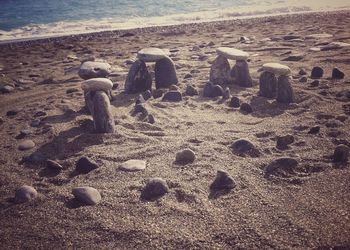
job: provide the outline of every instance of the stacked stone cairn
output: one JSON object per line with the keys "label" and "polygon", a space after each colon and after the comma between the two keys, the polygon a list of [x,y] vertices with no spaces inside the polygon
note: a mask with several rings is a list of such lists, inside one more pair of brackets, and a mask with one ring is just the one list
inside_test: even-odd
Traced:
{"label": "stacked stone cairn", "polygon": [[125,83],[125,91],[130,94],[139,93],[152,89],[152,79],[151,75],[147,69],[146,62],[155,62],[155,85],[156,89],[167,88],[178,83],[178,78],[177,78],[175,65],[171,58],[162,49],[156,48],[144,48],[137,53],[137,59],[132,65],[128,73]]}
{"label": "stacked stone cairn", "polygon": [[259,81],[259,95],[268,98],[276,98],[277,101],[281,103],[286,103],[286,104],[295,102],[294,92],[290,83],[290,77],[291,71],[288,66],[277,63],[267,63],[262,66],[263,73],[262,71]]}
{"label": "stacked stone cairn", "polygon": [[[250,75],[247,60],[250,55],[248,53],[238,49],[226,47],[219,47],[216,51],[218,56],[213,63],[211,67],[210,74],[210,81],[215,85],[232,84],[236,84],[242,87],[252,87],[252,79]],[[234,60],[236,61],[235,65],[231,68],[228,59]]]}
{"label": "stacked stone cairn", "polygon": [[111,92],[113,85],[112,81],[106,78],[111,72],[111,66],[107,63],[103,62],[87,61],[81,64],[78,75],[85,80],[81,86],[84,92],[85,102],[88,109],[93,117],[94,122],[94,126],[95,132],[100,133],[113,133],[115,125],[113,117],[110,108]]}

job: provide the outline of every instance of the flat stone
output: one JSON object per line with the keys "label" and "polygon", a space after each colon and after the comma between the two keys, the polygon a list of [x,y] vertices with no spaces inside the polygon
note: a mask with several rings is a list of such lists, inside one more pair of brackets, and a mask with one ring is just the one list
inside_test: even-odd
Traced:
{"label": "flat stone", "polygon": [[103,91],[107,92],[112,89],[113,85],[112,81],[106,78],[94,78],[82,82],[81,86],[84,91]]}
{"label": "flat stone", "polygon": [[19,143],[18,148],[19,150],[23,150],[22,151],[31,149],[35,147],[35,143],[31,140],[26,140],[22,141],[21,143]]}
{"label": "flat stone", "polygon": [[98,190],[94,188],[90,187],[77,187],[72,189],[72,193],[77,200],[84,204],[89,205],[94,205],[98,204],[101,200],[101,196]]}
{"label": "flat stone", "polygon": [[243,51],[238,49],[226,47],[218,47],[216,51],[218,55],[220,55],[228,59],[237,60],[247,60],[249,56],[249,53]]}
{"label": "flat stone", "polygon": [[321,51],[325,51],[332,50],[341,49],[347,47],[349,47],[350,45],[349,43],[339,42],[332,42],[327,45],[321,47]]}
{"label": "flat stone", "polygon": [[321,33],[317,34],[311,34],[306,36],[305,38],[308,39],[319,39],[332,38],[333,36],[333,35],[325,33]]}
{"label": "flat stone", "polygon": [[145,62],[155,62],[168,56],[164,50],[157,48],[145,48],[138,51],[137,56],[137,58]]}
{"label": "flat stone", "polygon": [[176,155],[176,162],[182,164],[186,164],[194,162],[194,161],[196,157],[194,151],[193,151],[190,149],[186,149],[179,151]]}
{"label": "flat stone", "polygon": [[321,48],[319,47],[313,47],[309,48],[309,51],[314,52],[320,52],[321,50]]}
{"label": "flat stone", "polygon": [[162,101],[173,102],[178,102],[182,101],[182,96],[181,92],[177,91],[170,91],[166,93],[165,93],[162,99]]}
{"label": "flat stone", "polygon": [[141,193],[141,197],[139,197],[143,200],[150,201],[155,200],[163,196],[167,193],[169,192],[169,188],[166,182],[166,181],[161,178],[154,178],[149,180],[143,189]]}
{"label": "flat stone", "polygon": [[296,167],[298,165],[298,161],[292,158],[278,158],[265,167],[265,173],[269,175],[279,171],[280,170],[284,171],[289,170]]}
{"label": "flat stone", "polygon": [[294,136],[290,135],[287,135],[283,136],[278,136],[277,139],[276,146],[278,149],[282,149],[283,150],[288,148],[288,145],[294,142]]}
{"label": "flat stone", "polygon": [[132,159],[122,163],[119,168],[120,169],[124,171],[132,172],[141,171],[145,169],[146,167],[146,161],[142,160],[136,160]]}
{"label": "flat stone", "polygon": [[86,157],[83,157],[79,159],[76,164],[76,168],[75,169],[77,173],[86,174],[98,168],[98,165],[94,162],[90,160],[90,159]]}
{"label": "flat stone", "polygon": [[11,86],[7,85],[3,86],[0,86],[0,92],[6,94],[13,92],[15,88]]}
{"label": "flat stone", "polygon": [[38,197],[38,194],[35,188],[31,186],[25,185],[22,186],[16,190],[15,195],[15,202],[18,203],[23,203],[28,202]]}
{"label": "flat stone", "polygon": [[103,62],[87,61],[81,64],[78,74],[81,78],[85,80],[93,78],[100,78],[107,77],[111,72],[111,65],[107,63]]}
{"label": "flat stone", "polygon": [[263,70],[273,73],[277,75],[289,75],[291,74],[291,70],[288,66],[277,63],[265,63],[262,67]]}
{"label": "flat stone", "polygon": [[226,171],[222,170],[218,170],[215,178],[213,182],[210,186],[210,189],[215,191],[220,190],[228,190],[232,189],[236,187],[236,183],[234,182],[233,178],[229,176],[229,175]]}
{"label": "flat stone", "polygon": [[144,61],[138,60],[136,60],[132,65],[129,70],[128,75],[125,82],[125,91],[128,93],[137,93],[144,92],[151,89],[152,85],[152,79],[151,75],[148,71],[147,67]]}

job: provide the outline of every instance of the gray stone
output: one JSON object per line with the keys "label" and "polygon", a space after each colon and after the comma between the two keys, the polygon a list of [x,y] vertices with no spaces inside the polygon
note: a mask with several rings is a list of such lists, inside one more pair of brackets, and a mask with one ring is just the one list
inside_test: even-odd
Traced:
{"label": "gray stone", "polygon": [[154,178],[149,180],[143,189],[141,193],[141,197],[139,197],[143,200],[150,201],[155,200],[163,196],[167,193],[169,192],[169,188],[165,180],[164,180],[160,178]]}
{"label": "gray stone", "polygon": [[276,146],[278,149],[282,149],[283,150],[288,148],[288,145],[294,142],[294,136],[290,135],[287,135],[283,136],[278,136],[277,139]]}
{"label": "gray stone", "polygon": [[16,203],[23,203],[28,202],[32,200],[33,200],[38,197],[38,194],[35,188],[31,186],[25,185],[22,186],[16,190],[15,195],[15,199],[14,199]]}
{"label": "gray stone", "polygon": [[299,75],[307,75],[307,74],[306,70],[302,68],[301,70],[300,68]]}
{"label": "gray stone", "polygon": [[162,89],[154,89],[152,92],[153,98],[156,99],[162,97],[164,93],[164,90]]}
{"label": "gray stone", "polygon": [[289,75],[291,74],[291,70],[288,66],[277,63],[265,63],[262,67],[263,70],[266,71],[270,72],[277,75]]}
{"label": "gray stone", "polygon": [[7,85],[3,85],[5,86],[0,86],[0,92],[6,94],[10,93],[14,91],[14,87]]}
{"label": "gray stone", "polygon": [[178,91],[170,91],[166,93],[165,93],[162,99],[162,101],[173,102],[178,102],[182,101],[182,94]]}
{"label": "gray stone", "polygon": [[150,90],[148,90],[142,93],[143,100],[144,99],[146,101],[152,97],[152,94]]}
{"label": "gray stone", "polygon": [[107,63],[103,62],[87,61],[81,64],[78,74],[81,78],[85,80],[93,78],[100,78],[107,77],[111,72],[111,65]]}
{"label": "gray stone", "polygon": [[277,95],[276,100],[281,103],[291,103],[295,102],[294,93],[291,85],[289,81],[289,77],[287,76],[281,75],[278,79]]}
{"label": "gray stone", "polygon": [[234,154],[244,157],[245,156],[258,157],[260,154],[258,150],[251,142],[245,139],[238,139],[240,140],[236,140],[231,146],[231,148]]}
{"label": "gray stone", "polygon": [[63,169],[62,164],[61,166],[58,162],[51,160],[48,159],[46,162],[47,169],[48,168],[55,170],[61,170]]}
{"label": "gray stone", "polygon": [[265,71],[260,75],[259,84],[259,95],[268,98],[272,98],[276,97],[277,89],[277,79],[274,73],[268,72],[269,71]]}
{"label": "gray stone", "polygon": [[157,61],[155,65],[155,84],[157,89],[162,88],[166,88],[170,86],[171,85],[175,85],[178,83],[178,79],[176,74],[176,70],[174,62],[168,57],[166,57],[162,59]]}
{"label": "gray stone", "polygon": [[232,83],[230,75],[230,65],[227,59],[223,56],[219,55],[215,60],[212,65],[210,71],[210,82],[214,83],[212,84],[217,84],[221,85],[224,84],[228,84]]}
{"label": "gray stone", "polygon": [[145,62],[156,62],[167,57],[168,53],[167,54],[164,50],[157,48],[145,48],[138,51],[137,56],[137,58]]}
{"label": "gray stone", "polygon": [[190,84],[189,83],[186,87],[185,95],[186,94],[188,96],[194,96],[199,94],[197,89],[193,86]]}
{"label": "gray stone", "polygon": [[182,164],[186,164],[194,162],[194,161],[196,157],[194,151],[193,151],[190,149],[186,149],[179,151],[176,155],[176,162]]}
{"label": "gray stone", "polygon": [[146,167],[146,161],[142,160],[137,160],[133,159],[122,163],[119,168],[120,169],[124,171],[132,172],[141,171],[145,169]]}
{"label": "gray stone", "polygon": [[218,47],[216,51],[218,55],[222,56],[228,59],[237,60],[247,60],[249,56],[249,53],[243,51],[238,49],[226,47]]}
{"label": "gray stone", "polygon": [[215,191],[220,190],[228,190],[232,189],[236,187],[236,183],[234,182],[233,178],[229,176],[229,175],[226,171],[222,170],[218,170],[217,173],[216,177],[213,182],[210,186],[210,189]]}
{"label": "gray stone", "polygon": [[307,78],[308,77],[304,76],[300,78],[299,81],[301,83],[306,83],[307,82]]}
{"label": "gray stone", "polygon": [[243,113],[249,114],[253,112],[253,110],[250,104],[246,103],[242,103],[240,106],[240,111]]}
{"label": "gray stone", "polygon": [[152,79],[151,75],[148,71],[145,62],[144,62],[140,60],[136,60],[132,65],[130,69],[127,77],[125,83],[125,91],[128,93],[137,93],[144,92],[151,89],[152,85]]}
{"label": "gray stone", "polygon": [[41,120],[40,119],[37,119],[33,120],[30,124],[31,127],[39,127],[41,123]]}
{"label": "gray stone", "polygon": [[288,170],[287,171],[294,168],[298,165],[298,161],[292,158],[280,158],[273,161],[268,165],[265,168],[265,173],[269,175],[279,171],[280,170],[284,171]]}
{"label": "gray stone", "polygon": [[332,79],[344,79],[345,74],[337,68],[333,68],[332,73]]}
{"label": "gray stone", "polygon": [[223,88],[219,85],[214,85],[212,88],[211,93],[211,97],[214,97],[212,98],[223,96],[224,92]]}
{"label": "gray stone", "polygon": [[343,144],[340,144],[335,148],[333,156],[333,161],[336,162],[347,162],[349,157],[349,147]]}
{"label": "gray stone", "polygon": [[234,83],[242,87],[251,87],[253,86],[253,82],[249,72],[249,67],[247,61],[242,60],[238,60],[234,66],[231,71],[231,77],[234,78]]}
{"label": "gray stone", "polygon": [[239,108],[240,106],[240,101],[238,97],[233,96],[230,101],[229,105],[230,107]]}
{"label": "gray stone", "polygon": [[230,90],[227,86],[223,93],[223,99],[225,100],[229,99],[231,95]]}
{"label": "gray stone", "polygon": [[319,39],[332,38],[333,36],[333,35],[325,33],[321,33],[317,34],[311,34],[306,36],[305,38],[308,39]]}
{"label": "gray stone", "polygon": [[320,126],[315,126],[311,128],[310,129],[308,132],[308,134],[316,134],[320,132]]}
{"label": "gray stone", "polygon": [[212,84],[214,83],[208,82],[207,82],[204,87],[203,92],[203,96],[206,97],[211,97],[212,93],[212,89],[214,85]]}
{"label": "gray stone", "polygon": [[94,188],[90,187],[77,187],[72,189],[72,193],[77,200],[82,203],[88,205],[94,205],[98,204],[101,200],[101,196],[98,190]]}
{"label": "gray stone", "polygon": [[19,143],[18,148],[19,150],[23,150],[22,151],[31,149],[35,147],[35,143],[31,140],[26,140],[22,141],[21,143]]}
{"label": "gray stone", "polygon": [[80,174],[86,174],[98,168],[98,165],[94,162],[90,160],[90,159],[86,157],[82,157],[77,161],[75,171]]}
{"label": "gray stone", "polygon": [[96,91],[92,98],[93,108],[92,113],[94,124],[94,128],[96,133],[114,133],[115,128],[115,124],[112,113],[111,114],[110,102],[109,98],[105,92],[103,91]]}
{"label": "gray stone", "polygon": [[135,105],[134,110],[135,113],[147,113],[147,111],[143,104],[141,103],[139,103]]}
{"label": "gray stone", "polygon": [[154,124],[155,123],[155,119],[153,115],[151,114],[149,114],[148,117],[148,121],[150,124]]}
{"label": "gray stone", "polygon": [[113,83],[111,80],[104,78],[91,78],[93,79],[86,80],[82,82],[81,87],[85,92],[90,91],[103,91],[107,92],[112,89],[113,85]]}
{"label": "gray stone", "polygon": [[322,68],[317,66],[313,68],[311,73],[311,77],[312,79],[321,78],[323,76],[323,72],[324,72]]}

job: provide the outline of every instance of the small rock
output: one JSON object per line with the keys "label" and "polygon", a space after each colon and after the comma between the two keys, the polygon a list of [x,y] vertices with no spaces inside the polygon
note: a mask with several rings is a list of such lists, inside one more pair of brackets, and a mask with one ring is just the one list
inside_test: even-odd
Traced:
{"label": "small rock", "polygon": [[144,170],[146,167],[146,161],[140,160],[129,160],[125,162],[124,162],[120,165],[119,169],[130,172],[134,172]]}
{"label": "small rock", "polygon": [[31,186],[25,185],[22,186],[16,190],[15,195],[15,202],[18,203],[23,203],[28,202],[38,197],[38,194],[35,188]]}
{"label": "small rock", "polygon": [[294,61],[292,62],[301,61],[304,57],[304,55],[291,55],[283,59],[281,60],[283,61]]}
{"label": "small rock", "polygon": [[61,170],[63,169],[62,165],[61,165],[55,161],[48,159],[46,162],[47,169],[48,168],[55,170]]}
{"label": "small rock", "polygon": [[44,162],[45,159],[44,156],[40,153],[35,152],[27,156],[24,156],[21,162],[22,163],[30,164],[35,165],[39,165],[43,162]]}
{"label": "small rock", "polygon": [[313,79],[317,78],[321,78],[322,77],[324,72],[322,68],[317,66],[313,68],[311,74],[311,78]]}
{"label": "small rock", "polygon": [[194,151],[193,151],[190,149],[184,149],[176,154],[176,162],[182,164],[186,164],[194,162],[194,161],[196,157]]}
{"label": "small rock", "polygon": [[190,84],[188,84],[186,88],[185,94],[188,96],[194,96],[199,94],[197,89],[193,86]]}
{"label": "small rock", "polygon": [[34,117],[38,117],[47,116],[47,113],[44,111],[39,111],[35,113],[34,116]]}
{"label": "small rock", "polygon": [[146,101],[152,97],[152,94],[150,90],[148,90],[144,92],[143,91],[142,96],[144,99]]}
{"label": "small rock", "polygon": [[238,97],[233,96],[230,101],[229,105],[230,107],[239,108],[240,106],[240,101]]}
{"label": "small rock", "polygon": [[188,75],[187,73],[184,77],[184,79],[188,79],[194,77],[192,75],[188,73]]}
{"label": "small rock", "polygon": [[231,146],[232,152],[240,156],[244,156],[248,155],[252,157],[257,157],[261,154],[259,152],[254,145],[250,141],[243,139],[238,139],[240,140],[236,140]]}
{"label": "small rock", "polygon": [[349,155],[349,147],[343,144],[340,144],[335,148],[333,156],[333,161],[336,162],[347,162]]}
{"label": "small rock", "polygon": [[41,120],[40,119],[37,119],[33,120],[30,124],[31,127],[39,127],[41,123]]}
{"label": "small rock", "polygon": [[326,125],[325,123],[326,127],[331,128],[335,128],[340,127],[344,125],[344,123],[340,121],[335,119],[330,119],[332,120],[327,121]]}
{"label": "small rock", "polygon": [[81,64],[78,74],[81,78],[85,80],[91,79],[94,78],[103,78],[108,76],[111,72],[111,65],[107,63],[103,62],[87,61]]}
{"label": "small rock", "polygon": [[170,85],[169,88],[169,90],[178,91],[179,90],[178,86],[174,85]]}
{"label": "small rock", "polygon": [[169,188],[165,180],[164,180],[160,178],[154,178],[149,180],[143,189],[141,193],[141,197],[139,197],[143,200],[147,200],[148,201],[157,199],[169,192]]}
{"label": "small rock", "polygon": [[0,92],[6,94],[10,93],[14,91],[14,87],[7,85],[3,86],[0,86]]}
{"label": "small rock", "polygon": [[19,150],[23,150],[22,151],[31,149],[35,147],[35,143],[31,140],[26,140],[22,141],[21,143],[19,143],[18,148]]}
{"label": "small rock", "polygon": [[344,79],[345,74],[337,68],[334,68],[332,71],[332,79]]}
{"label": "small rock", "polygon": [[319,80],[314,80],[314,81],[310,83],[310,87],[318,87],[319,85]]}
{"label": "small rock", "polygon": [[223,95],[222,95],[224,100],[226,100],[230,98],[231,94],[230,95],[230,90],[227,86],[223,93]]}
{"label": "small rock", "polygon": [[152,92],[153,98],[156,99],[162,97],[164,93],[164,90],[162,89],[154,89]]}
{"label": "small rock", "polygon": [[280,158],[273,161],[268,165],[265,168],[265,173],[268,174],[274,174],[276,171],[281,170],[288,170],[294,168],[298,165],[298,161],[292,158]]}
{"label": "small rock", "polygon": [[247,113],[248,114],[253,112],[253,110],[250,104],[246,103],[242,103],[240,106],[240,111],[244,113]]}
{"label": "small rock", "polygon": [[306,70],[302,68],[301,70],[300,68],[299,75],[304,75],[302,76],[306,75],[307,75],[307,74]]}
{"label": "small rock", "polygon": [[72,193],[77,200],[84,204],[89,205],[94,205],[98,204],[101,200],[101,196],[98,190],[94,188],[90,187],[77,187],[72,189]]}
{"label": "small rock", "polygon": [[98,166],[97,164],[86,157],[83,157],[79,159],[76,164],[76,169],[75,167],[76,172],[82,174],[86,174],[98,168]]}
{"label": "small rock", "polygon": [[13,116],[17,115],[19,111],[17,110],[9,110],[8,112],[7,110],[6,116]]}
{"label": "small rock", "polygon": [[306,83],[307,81],[307,77],[304,76],[300,78],[299,81],[301,83]]}
{"label": "small rock", "polygon": [[288,148],[288,145],[294,142],[294,136],[290,135],[287,135],[283,136],[278,136],[277,139],[277,143],[276,147],[279,149],[284,149]]}
{"label": "small rock", "polygon": [[236,183],[234,182],[233,178],[229,176],[229,175],[226,171],[222,170],[218,170],[217,173],[216,177],[210,187],[211,190],[228,190],[232,189],[236,187]]}
{"label": "small rock", "polygon": [[79,89],[75,88],[69,88],[66,90],[66,94],[75,93],[75,92],[79,92]]}
{"label": "small rock", "polygon": [[155,119],[153,115],[151,114],[149,114],[148,117],[148,121],[150,124],[154,124],[155,123]]}
{"label": "small rock", "polygon": [[146,109],[143,105],[142,103],[138,103],[140,104],[136,104],[134,108],[134,112],[137,113],[141,113],[145,114],[148,113]]}
{"label": "small rock", "polygon": [[314,126],[316,127],[312,127],[308,132],[308,134],[316,134],[320,132],[320,126]]}
{"label": "small rock", "polygon": [[162,101],[173,102],[178,102],[182,101],[182,94],[178,91],[170,91],[166,93],[165,93],[162,99]]}

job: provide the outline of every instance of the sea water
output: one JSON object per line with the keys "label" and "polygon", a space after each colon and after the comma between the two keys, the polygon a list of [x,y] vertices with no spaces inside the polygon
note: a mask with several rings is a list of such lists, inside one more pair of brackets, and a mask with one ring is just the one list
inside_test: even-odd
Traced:
{"label": "sea water", "polygon": [[333,10],[350,8],[350,0],[226,0],[222,1],[214,0],[0,0],[0,40],[30,39],[71,34],[77,34],[108,30],[136,28],[141,27],[177,24],[185,23],[231,19],[241,17],[311,11]]}

